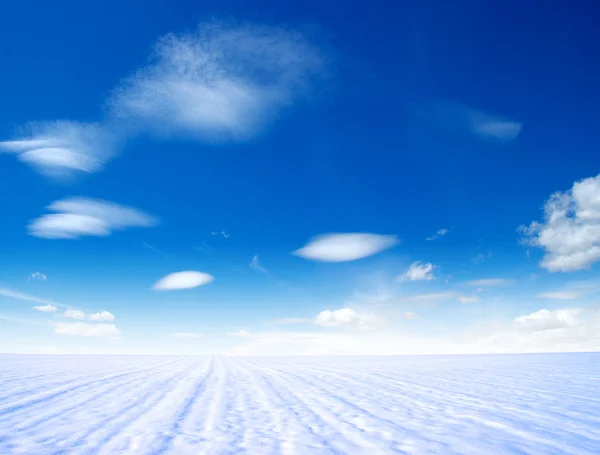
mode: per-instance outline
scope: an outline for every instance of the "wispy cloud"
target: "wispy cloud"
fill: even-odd
[[[269,271],[260,263],[258,255],[255,255],[249,265],[251,269],[259,271],[263,273],[269,274]]]
[[[61,335],[91,337],[99,337],[110,338],[119,337],[121,334],[120,330],[113,324],[92,324],[84,322],[75,322],[73,323],[54,323],[54,333]]]
[[[27,279],[30,280],[39,280],[43,281],[47,280],[47,276],[44,274],[37,272],[35,272],[31,274],[31,276]]]
[[[326,234],[315,237],[305,246],[293,252],[292,254],[311,260],[327,262],[341,262],[352,261],[370,256],[395,246],[398,242],[397,236],[366,233],[334,233],[332,234]]]
[[[194,271],[183,271],[181,272],[176,272],[165,276],[155,283],[152,287],[153,290],[160,291],[190,289],[204,285],[214,281],[214,277],[206,273]]]
[[[56,306],[62,306],[55,302],[48,300],[42,299],[37,297],[22,293],[3,288],[0,288],[0,296],[2,296],[31,302],[49,305]]]
[[[252,336],[252,333],[248,331],[244,330],[238,330],[240,331],[232,332],[226,332],[226,334],[227,336],[243,338],[247,338]]]
[[[451,231],[449,230],[451,229],[444,228],[439,230],[435,234],[429,237],[426,237],[427,242],[428,241],[432,241],[437,239],[440,237],[444,236]]]
[[[558,300],[573,300],[578,298],[581,296],[581,292],[573,291],[554,291],[550,292],[544,292],[537,295],[537,297]]]
[[[481,299],[476,295],[473,295],[469,296],[460,296],[458,299],[460,303],[466,304],[471,303],[475,303],[479,301]]]
[[[500,278],[488,278],[484,279],[471,280],[465,283],[467,286],[478,287],[490,287],[506,285],[514,284],[515,280]]]
[[[30,165],[40,172],[49,176],[58,178],[67,177],[75,173],[89,173],[101,170],[107,160],[115,154],[118,142],[115,136],[99,124],[91,123],[82,123],[67,121],[55,121],[53,122],[37,122],[29,124],[18,138],[14,140],[0,142],[0,151],[14,153],[20,161]]]
[[[151,227],[158,224],[158,219],[134,208],[98,199],[70,198],[53,202],[47,209],[56,213],[43,215],[30,223],[28,227],[30,235],[37,237],[52,239],[74,239],[83,236],[107,236],[116,230],[121,230],[132,227]]]
[[[281,28],[247,24],[237,25],[214,21],[201,24],[195,33],[166,35],[157,41],[150,63],[122,82],[112,95],[108,103],[113,115],[118,119],[135,125],[141,130],[167,136],[184,135],[205,141],[246,140],[260,132],[272,117],[288,106],[325,71],[325,58],[301,33]]]
[[[63,313],[63,317],[75,319],[82,320],[86,319],[86,313],[82,311],[73,309],[68,309]]]
[[[47,305],[39,306],[33,306],[32,308],[38,311],[49,313],[55,312],[59,309],[54,305],[48,304]]]
[[[401,275],[397,277],[398,281],[430,281],[434,279],[433,273],[434,265],[430,263],[417,262],[412,263],[406,271],[406,272]]]
[[[326,310],[319,313],[314,320],[314,324],[319,326],[335,328],[342,328],[364,330],[371,330],[383,327],[385,321],[381,318],[371,313],[361,314],[350,308],[343,308],[338,310]]]
[[[162,251],[145,241],[141,240],[142,244],[149,249],[154,252],[167,259],[170,259],[169,256]]]
[[[468,133],[484,139],[506,142],[512,141],[518,137],[523,127],[522,123],[505,117],[490,113],[471,107],[447,101],[436,101],[418,106],[415,112],[422,120],[426,122],[455,133]]]
[[[195,333],[185,332],[174,332],[167,335],[173,338],[185,339],[198,338],[199,334]]]
[[[518,229],[524,234],[523,243],[528,246],[542,248],[546,253],[540,265],[551,272],[566,272],[586,269],[600,260],[600,174],[595,177],[588,178],[575,182],[570,190],[563,192],[557,192],[551,195],[544,205],[544,222],[533,221],[529,226],[522,226]]]

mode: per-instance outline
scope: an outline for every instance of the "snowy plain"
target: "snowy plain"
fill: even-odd
[[[600,455],[600,353],[466,356],[344,357],[221,357],[0,355],[0,454],[239,454],[442,454],[479,455],[524,454]]]

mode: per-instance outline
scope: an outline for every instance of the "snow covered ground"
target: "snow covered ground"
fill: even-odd
[[[269,358],[247,357],[38,356],[0,355],[0,454],[232,454],[444,454],[500,455],[505,454],[600,454],[600,354],[536,355],[413,357],[305,357]]]

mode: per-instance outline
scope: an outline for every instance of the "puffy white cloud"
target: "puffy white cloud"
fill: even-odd
[[[55,302],[43,299],[37,297],[22,293],[3,288],[0,288],[0,296],[2,296],[22,300],[43,304],[57,306],[55,305],[60,305]]]
[[[98,322],[111,322],[115,320],[115,316],[111,313],[107,311],[100,311],[102,312],[88,314],[87,319]]]
[[[44,215],[32,221],[28,226],[29,232],[32,236],[53,239],[72,239],[84,236],[107,236],[116,230],[121,230],[131,227],[151,227],[159,224],[157,219],[134,208],[120,205],[110,202],[96,199],[76,198],[70,198],[53,202],[47,209],[58,213]]]
[[[566,328],[579,323],[578,317],[581,312],[581,308],[568,308],[566,309],[560,309],[551,311],[546,309],[542,309],[533,313],[515,318],[513,322],[519,330],[528,331],[539,331]]]
[[[428,241],[432,241],[435,240],[440,237],[444,236],[451,231],[449,230],[451,229],[444,228],[439,230],[434,235],[430,237],[426,237],[427,242]]]
[[[405,273],[399,276],[398,279],[400,281],[430,281],[434,279],[433,273],[434,264],[419,262],[418,261],[412,263]]]
[[[573,300],[579,298],[582,292],[570,291],[555,291],[551,292],[546,292],[536,295],[541,298],[544,298],[560,300]]]
[[[204,285],[214,281],[214,277],[206,273],[194,271],[184,271],[180,272],[176,272],[165,276],[158,281],[153,285],[152,289],[157,291],[174,290],[189,289]]]
[[[574,183],[570,190],[563,192],[557,192],[551,195],[544,205],[544,222],[533,221],[529,226],[520,226],[520,230],[524,235],[523,243],[529,246],[542,248],[546,253],[540,265],[551,272],[563,272],[574,271],[588,268],[600,259],[600,174],[595,177],[587,178]]]
[[[169,334],[170,337],[184,339],[197,338],[198,334],[197,333],[183,332],[175,332]]]
[[[92,324],[84,322],[77,322],[73,323],[57,323],[53,324],[55,333],[62,335],[92,337],[107,337],[105,338],[118,337],[121,335],[120,330],[113,324]]]
[[[252,335],[252,333],[248,331],[244,330],[238,330],[240,331],[232,332],[227,332],[226,334],[227,336],[243,338],[251,337]]]
[[[476,287],[490,287],[506,285],[512,284],[516,281],[507,279],[499,278],[490,278],[486,279],[481,279],[473,280],[466,282],[466,285]]]
[[[82,123],[67,121],[57,121],[53,122],[39,122],[29,124],[20,139],[0,142],[0,151],[15,153],[19,160],[32,166],[41,173],[54,177],[64,177],[76,172],[85,173],[95,172],[103,168],[104,162],[112,156],[115,152],[117,144],[116,138],[99,124],[91,123]]]
[[[326,234],[315,237],[308,244],[292,253],[293,254],[311,260],[329,262],[341,262],[352,261],[370,256],[385,250],[394,246],[398,243],[398,239],[394,236],[390,235],[383,235],[367,233],[339,233],[337,234]]]
[[[363,330],[370,330],[381,327],[385,322],[379,317],[373,314],[360,314],[350,308],[343,308],[341,309],[332,311],[330,310],[326,310],[321,312],[315,317],[314,322],[315,325],[326,327],[332,327],[347,328]]]
[[[87,316],[85,312],[78,310],[73,309],[69,309],[64,312],[63,316],[67,318],[77,319],[82,320],[86,319]]]
[[[269,271],[260,263],[258,255],[255,255],[249,265],[249,267],[253,269],[264,273],[269,274]]]
[[[109,105],[114,116],[149,132],[165,135],[184,135],[208,141],[245,140],[258,133],[273,116],[294,101],[299,93],[311,86],[314,79],[323,73],[326,60],[300,33],[280,28],[255,25],[230,25],[214,21],[201,24],[195,33],[167,35],[157,40],[151,62],[122,83],[112,94]]]
[[[33,309],[43,312],[50,313],[55,312],[59,309],[56,306],[49,304],[41,306],[33,306]]]

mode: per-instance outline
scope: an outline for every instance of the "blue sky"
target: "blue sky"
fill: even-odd
[[[0,19],[0,41],[3,45],[0,123],[0,190],[3,194],[0,251],[0,352],[54,353],[377,354],[595,350],[599,348],[598,269],[600,258],[600,185],[596,118],[599,44],[592,7],[555,6],[542,10],[512,1],[490,9],[476,2],[424,2],[419,6],[378,2],[341,10],[332,2],[177,2],[54,2],[50,6],[26,1],[9,5]]]

